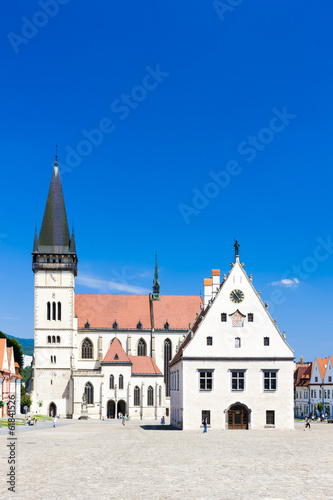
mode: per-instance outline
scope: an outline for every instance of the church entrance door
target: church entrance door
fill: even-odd
[[[50,403],[49,410],[49,416],[52,417],[56,417],[57,413],[57,408],[55,404],[55,403],[51,402],[53,403]]]
[[[110,418],[115,418],[115,401],[113,400],[109,400],[107,404],[107,417]]]
[[[119,400],[117,404],[117,417],[119,413],[122,413],[122,415],[126,415],[126,402],[123,400]]]
[[[233,405],[228,411],[228,429],[248,429],[248,411],[244,406],[240,405]]]

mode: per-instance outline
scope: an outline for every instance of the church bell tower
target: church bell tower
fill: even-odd
[[[33,410],[52,415],[58,414],[70,416],[72,412],[71,389],[71,363],[77,328],[74,317],[75,279],[77,272],[77,258],[74,233],[70,236],[58,164],[56,155],[52,177],[39,236],[36,227],[32,256],[32,269],[34,273],[34,301],[35,341],[32,388]]]

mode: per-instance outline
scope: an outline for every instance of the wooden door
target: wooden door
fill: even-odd
[[[228,412],[228,429],[247,429],[248,427],[248,413],[245,407],[239,405],[231,407]]]

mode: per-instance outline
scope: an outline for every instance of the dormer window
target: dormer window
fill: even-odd
[[[117,353],[116,353],[114,357],[114,360],[119,360],[119,357]]]
[[[168,321],[166,321],[165,325],[164,323],[164,328],[165,330],[169,330],[170,328]]]
[[[88,320],[86,321],[88,322],[86,322],[84,327],[88,329],[90,328],[90,324]]]
[[[139,321],[136,328],[138,329],[142,329],[142,324],[140,320]]]
[[[118,328],[118,324],[115,320],[112,326],[113,329],[117,330]]]

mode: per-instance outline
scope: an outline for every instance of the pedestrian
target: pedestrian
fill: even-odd
[[[305,426],[303,430],[304,430],[305,432],[306,428],[310,428],[308,429],[311,430],[310,422],[308,418],[309,417],[305,417]]]
[[[35,419],[35,425],[37,425],[37,416]]]
[[[125,426],[126,416],[124,415],[122,415],[122,425]]]
[[[28,421],[28,425],[31,426],[31,416],[29,415]]]
[[[160,422],[163,426],[165,423],[165,421],[164,414],[161,419],[161,422]]]
[[[55,429],[56,425],[56,417],[54,417],[53,420],[53,426]]]
[[[207,418],[205,417],[202,422],[202,423],[204,427],[203,433],[207,433]]]

